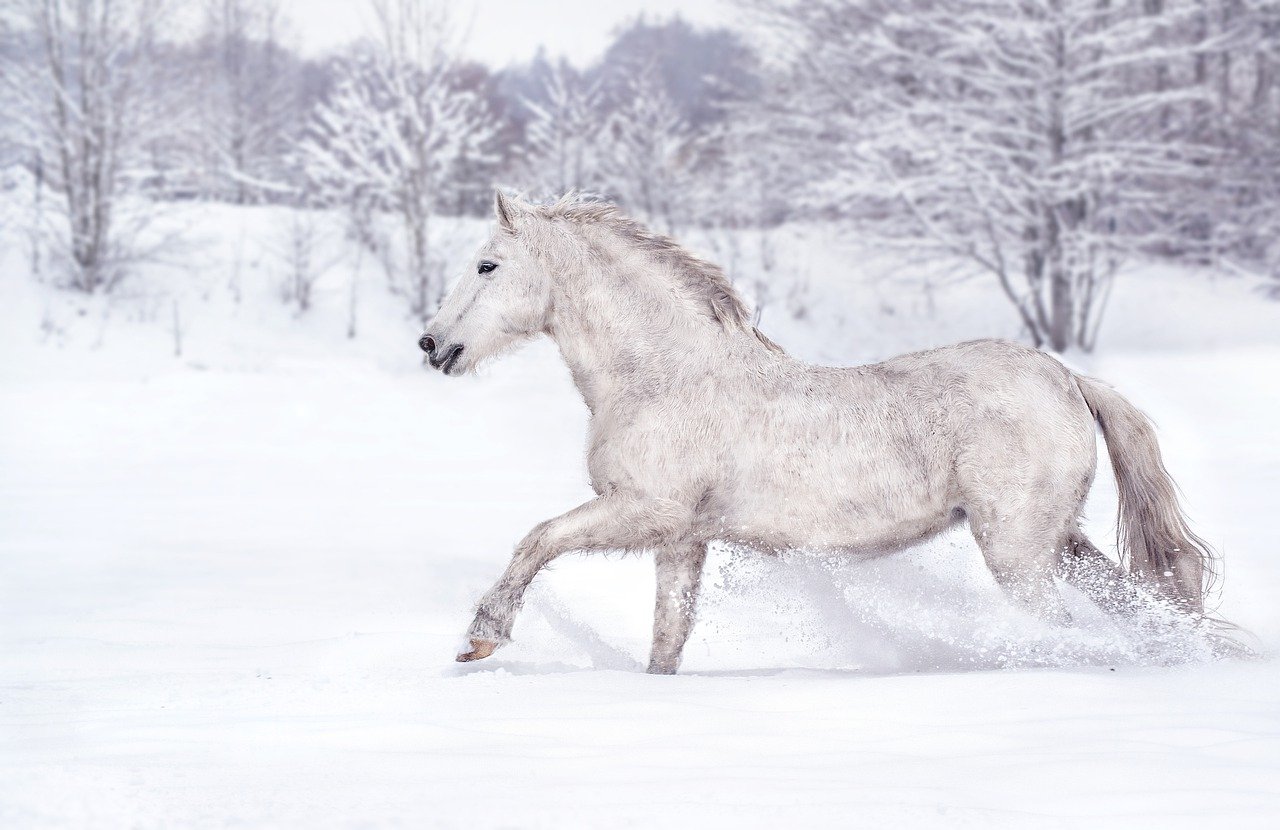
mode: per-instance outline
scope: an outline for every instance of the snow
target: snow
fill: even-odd
[[[346,263],[319,281],[315,309],[298,319],[279,300],[280,270],[262,239],[284,211],[186,206],[174,218],[204,235],[179,271],[154,267],[111,300],[78,298],[32,280],[16,236],[0,236],[0,827],[550,827],[857,825],[1024,827],[1273,827],[1280,816],[1280,671],[1273,659],[1211,660],[1193,635],[1168,630],[1152,640],[1118,628],[1069,596],[1081,625],[1051,630],[1005,606],[962,533],[886,561],[827,563],[809,556],[767,560],[718,549],[710,561],[703,613],[677,677],[643,675],[654,585],[647,557],[568,556],[535,584],[510,647],[475,665],[452,662],[472,606],[527,528],[590,497],[581,456],[586,413],[552,347],[539,342],[472,378],[450,379],[420,368],[416,324],[397,309],[376,272]],[[1097,356],[1072,361],[1117,386],[1156,418],[1167,459],[1198,528],[1226,554],[1222,614],[1249,629],[1265,656],[1280,644],[1274,504],[1280,492],[1280,305],[1263,300],[1245,280],[1145,266],[1120,280]],[[1015,317],[987,281],[938,278],[932,312],[912,277],[892,272],[887,254],[854,251],[817,226],[788,230],[780,260],[810,282],[811,314],[794,320],[780,304],[764,309],[763,328],[800,356],[846,364],[968,336],[1017,334]],[[1115,493],[1104,466],[1089,507],[1091,536],[1110,539]],[[455,255],[469,250],[484,225],[462,221],[440,231]],[[350,280],[359,286],[358,337],[345,339]],[[173,356],[172,305],[181,308],[183,355]]]

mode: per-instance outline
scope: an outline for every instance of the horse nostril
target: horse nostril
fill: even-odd
[[[448,375],[457,362],[465,348],[460,344],[456,344],[448,348],[447,352],[441,357],[439,366],[446,375]]]
[[[419,341],[419,345],[422,350],[429,355],[433,355],[436,348],[436,344],[434,338],[429,335],[424,335]]]

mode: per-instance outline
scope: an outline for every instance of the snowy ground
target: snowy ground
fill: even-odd
[[[653,573],[646,558],[580,557],[564,560],[535,585],[511,646],[483,663],[451,662],[472,606],[528,527],[589,497],[580,456],[586,414],[552,348],[540,343],[473,378],[447,379],[418,366],[417,331],[364,276],[356,339],[345,339],[350,264],[323,280],[317,308],[298,320],[278,303],[270,254],[241,242],[237,228],[269,228],[271,211],[190,209],[207,240],[180,272],[158,270],[109,301],[80,301],[33,282],[11,233],[0,274],[0,827],[298,827],[955,826],[1274,827],[1280,819],[1280,670],[1274,660],[1210,661],[1194,636],[1121,631],[1074,600],[1080,627],[1049,630],[1005,607],[963,534],[889,560],[858,564],[713,555],[704,610],[679,677],[644,676]],[[1156,416],[1168,459],[1199,529],[1226,553],[1223,614],[1251,629],[1266,654],[1280,645],[1276,503],[1280,490],[1280,305],[1262,301],[1245,281],[1146,268],[1119,287],[1098,357],[1083,362]],[[810,229],[796,231],[782,260],[809,282],[807,320],[794,320],[779,299],[762,326],[800,356],[845,364],[968,336],[1017,334],[1012,316],[985,282],[940,282],[929,304],[916,283]],[[1103,468],[1089,518],[1095,539],[1109,537],[1115,494]],[[178,304],[184,353],[174,357],[172,308]],[[468,247],[478,229],[462,226],[455,244]]]

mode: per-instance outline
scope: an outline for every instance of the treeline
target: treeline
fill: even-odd
[[[500,71],[463,59],[445,5],[421,0],[370,0],[374,33],[335,55],[309,60],[288,47],[290,24],[271,0],[208,0],[194,19],[165,0],[16,0],[0,31],[1,107],[12,116],[0,128],[0,165],[25,171],[37,187],[69,285],[89,292],[120,281],[139,256],[140,230],[158,200],[201,199],[337,208],[349,217],[352,236],[374,252],[415,314],[427,315],[441,296],[443,268],[432,246],[432,217],[484,213],[495,184],[546,197],[576,188],[610,197],[671,234],[696,226],[761,231],[793,218],[828,219],[865,238],[964,258],[996,279],[1037,344],[1091,349],[1116,271],[1133,254],[1280,273],[1280,3],[1275,0],[743,0],[740,28],[702,30],[681,21],[635,21],[621,31],[599,61],[582,70],[549,56]]]
[[[1133,254],[1280,274],[1280,85],[1280,4],[1267,0],[752,0],[786,53],[765,97],[791,147],[803,148],[808,205],[848,218],[864,232],[913,247],[924,245],[964,258],[996,279],[1038,346],[1092,349],[1117,270]]]

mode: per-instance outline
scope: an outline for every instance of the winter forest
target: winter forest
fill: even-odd
[[[1280,278],[1280,6],[1270,0],[912,0],[741,0],[737,28],[696,28],[679,20],[633,19],[597,61],[581,68],[543,52],[533,62],[496,69],[459,57],[463,27],[442,3],[371,0],[373,31],[338,54],[305,59],[288,46],[293,25],[275,1],[13,0],[0,30],[5,120],[0,142],[4,187],[30,201],[6,217],[29,233],[32,264],[63,285],[84,292],[112,291],[148,255],[144,226],[176,202],[199,200],[341,211],[347,233],[378,263],[410,314],[425,319],[440,299],[447,271],[433,218],[485,215],[495,184],[543,198],[576,189],[612,199],[664,232],[750,230],[767,251],[771,229],[795,219],[827,221],[849,237],[947,254],[999,288],[1031,342],[1058,350],[1092,350],[1116,274],[1135,257],[1217,266]],[[305,311],[316,264],[294,263],[289,299]],[[754,273],[755,300],[764,302],[769,273]],[[305,256],[307,229],[294,233],[295,260]]]
[[[0,828],[616,828],[941,827],[1194,830],[1280,827],[1280,534],[1280,0],[7,0],[0,0]],[[928,449],[866,439],[916,418],[918,401],[768,394],[751,347],[804,378],[881,378],[879,361],[977,339],[1004,338],[1006,352],[1109,385],[1152,420],[1160,458],[1177,486],[1189,529],[1219,556],[1204,618],[1136,588],[1113,614],[1060,571],[1043,582],[1065,612],[1048,620],[1011,600],[986,558],[991,527],[1030,516],[1033,495],[1080,487],[1038,475],[991,524],[947,513],[956,525],[899,550],[749,550],[729,526],[675,591],[668,550],[565,550],[505,605],[510,641],[477,662],[455,662],[526,540],[596,502],[591,401],[548,317],[503,251],[494,191],[542,203],[572,192],[608,201],[725,275],[627,223],[639,266],[561,279],[605,308],[592,323],[631,349],[602,389],[635,374],[750,424],[775,445],[765,468],[867,517],[843,484],[815,485],[813,458],[872,443],[859,477]],[[1118,478],[1146,435],[1131,417],[1127,442],[1097,433],[1095,474],[1077,528],[1112,575],[1135,562],[1123,517],[1181,523],[1176,512],[1119,508]],[[432,370],[419,344],[477,286],[532,309],[522,330],[484,304],[471,317],[533,338],[498,357],[471,331],[462,370]],[[979,414],[941,390],[935,406],[990,436],[969,459],[978,466],[1054,454],[996,407]],[[737,431],[705,426],[668,465],[686,471],[752,466]],[[675,675],[648,674],[660,614],[696,605]],[[814,424],[846,424],[803,449],[770,415],[805,398]],[[714,336],[688,344],[652,297],[688,301]],[[710,384],[715,337],[742,339],[733,383]],[[791,499],[740,486],[768,515],[809,517]],[[1087,469],[1093,403],[1080,397],[1073,455]],[[959,369],[998,402],[1000,372],[975,358]],[[661,416],[624,415],[658,434],[688,408],[663,397]],[[1025,409],[1038,416],[1065,399],[1028,391]],[[703,282],[656,284],[672,267],[669,255]],[[1129,470],[1129,495],[1161,481]],[[622,453],[640,464],[656,454],[642,442]]]

